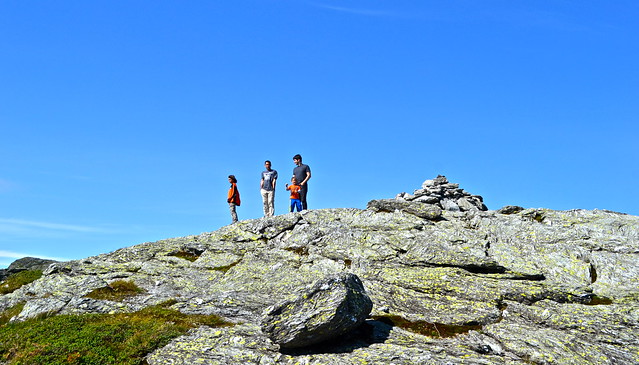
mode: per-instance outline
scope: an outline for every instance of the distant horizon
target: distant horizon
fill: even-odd
[[[114,250],[84,257],[72,259],[68,259],[52,257],[22,256],[20,253],[4,251],[0,251],[0,257],[11,257],[16,258],[12,261],[7,263],[0,262],[0,269],[6,269],[13,262],[20,259],[28,257],[64,262],[84,259],[88,257],[100,255],[109,253],[119,249],[133,246],[146,243],[160,241],[158,240],[177,238],[206,233],[208,232],[201,232],[199,233],[188,234],[184,236],[171,237],[167,237],[152,241],[145,241],[124,246],[117,248]],[[631,214],[604,209],[595,208],[591,209],[571,208],[573,209],[559,210],[555,211],[559,211],[584,210],[589,211],[605,211],[624,215],[637,216]],[[328,207],[319,209],[317,210],[328,209],[357,209],[366,210],[366,207],[360,208],[353,207],[349,208],[332,208]],[[508,204],[495,209],[488,208],[488,212],[492,211],[494,212],[506,206],[520,206],[516,204]],[[555,210],[549,208],[539,207],[521,207],[526,210],[531,209],[546,209]],[[214,232],[226,226],[225,224],[209,232]],[[256,218],[250,218],[245,220],[256,220],[268,217],[258,217]],[[275,217],[282,215],[291,214],[288,212],[275,215]],[[389,198],[378,198],[381,199],[394,199],[395,197]],[[406,192],[411,194],[414,192]],[[295,212],[295,214],[299,214],[299,212]],[[240,220],[241,223],[244,220]],[[464,188],[460,185],[462,189]]]

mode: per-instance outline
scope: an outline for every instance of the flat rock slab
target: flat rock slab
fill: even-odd
[[[328,277],[314,284],[312,288],[294,300],[285,302],[268,309],[262,323],[262,331],[269,337],[272,342],[279,344],[281,348],[298,348],[313,345],[345,334],[361,325],[371,312],[373,305],[371,300],[366,293],[361,281],[356,275],[349,273],[339,273]]]

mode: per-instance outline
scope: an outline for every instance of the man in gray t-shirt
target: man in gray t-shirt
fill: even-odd
[[[293,157],[293,160],[296,165],[293,171],[293,174],[301,187],[300,192],[300,198],[302,205],[302,209],[305,210],[307,209],[307,202],[306,198],[308,189],[307,181],[311,178],[311,171],[309,166],[302,163],[302,156],[298,154]]]
[[[260,185],[264,208],[264,215],[267,217],[274,215],[274,197],[275,193],[276,181],[278,177],[278,174],[276,170],[271,169],[271,163],[268,159],[265,163],[266,170],[261,173],[261,181]]]

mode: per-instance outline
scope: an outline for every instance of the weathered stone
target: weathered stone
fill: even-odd
[[[367,208],[368,209],[378,212],[389,212],[400,211],[417,216],[421,218],[432,220],[438,219],[441,215],[441,209],[434,205],[427,204],[416,202],[407,202],[388,199],[382,200],[373,200],[368,203]]]
[[[498,213],[503,214],[515,214],[520,212],[524,210],[524,208],[519,206],[507,205],[497,210]]]
[[[436,197],[432,196],[421,196],[414,199],[412,200],[414,201],[429,204],[434,204],[438,203],[440,199]]]
[[[442,199],[440,203],[441,204],[443,209],[449,211],[461,211],[460,207],[458,206],[456,202],[451,199]]]
[[[14,320],[33,318],[43,313],[67,314],[129,312],[172,299],[172,308],[188,314],[216,314],[238,325],[222,328],[197,327],[147,356],[149,365],[188,364],[463,364],[639,364],[639,252],[639,217],[606,211],[527,209],[513,215],[484,210],[454,211],[437,209],[437,219],[421,218],[417,207],[434,208],[425,202],[388,199],[371,202],[368,209],[322,209],[240,222],[213,232],[140,244],[86,259],[55,264],[41,278],[0,297],[0,311],[24,302],[24,310]],[[294,300],[320,278],[340,272],[351,272],[360,278],[374,306],[370,317],[359,327],[335,340],[299,349],[279,349],[260,328],[266,308]],[[85,294],[117,279],[132,281],[145,292],[120,302],[85,298]],[[484,204],[480,196],[463,193],[473,205]],[[194,262],[175,255],[182,250],[198,257]]]
[[[274,343],[278,344],[283,348],[297,348],[312,345],[344,335],[361,325],[370,313],[373,305],[366,293],[360,280],[355,274],[341,273],[326,278],[318,282],[309,290],[296,299],[281,304],[267,310],[266,315],[262,323],[262,329]]]
[[[443,185],[448,183],[448,181],[446,177],[441,175],[438,175],[433,181],[434,185]]]
[[[468,198],[463,197],[456,200],[456,204],[457,204],[461,211],[481,210],[480,207],[476,206],[473,201],[472,201]]]

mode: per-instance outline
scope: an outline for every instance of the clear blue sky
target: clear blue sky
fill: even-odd
[[[602,1],[551,0],[515,1],[346,0],[120,1],[60,1],[0,0],[0,268],[25,255],[75,260],[148,241],[212,231],[231,222],[226,201],[228,174],[236,174],[244,203],[237,209],[241,220],[262,217],[259,177],[267,158],[280,175],[275,214],[286,214],[289,199],[283,186],[293,169],[292,155],[300,152],[314,173],[309,185],[309,208],[364,207],[368,201],[418,189],[424,180],[443,174],[470,193],[482,195],[491,210],[506,205],[559,209],[606,209],[638,215],[639,143],[639,1]]]

